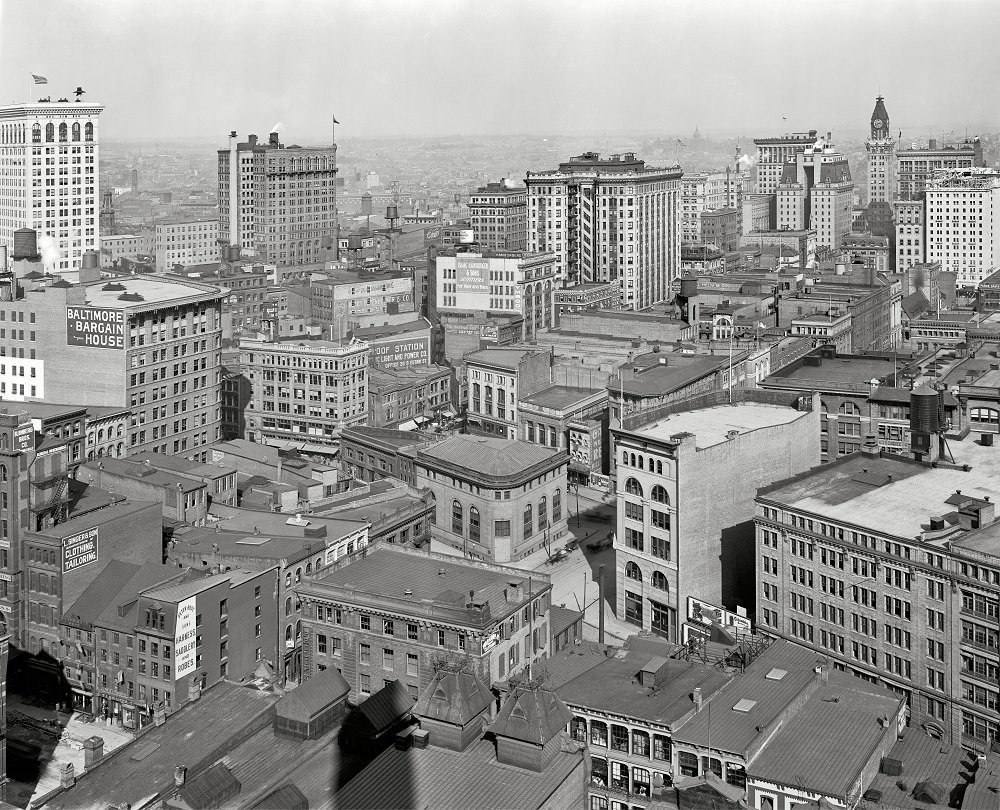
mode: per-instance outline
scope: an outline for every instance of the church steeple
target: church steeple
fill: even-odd
[[[881,140],[889,138],[889,120],[882,96],[878,96],[875,105],[871,118],[871,138],[874,140]]]

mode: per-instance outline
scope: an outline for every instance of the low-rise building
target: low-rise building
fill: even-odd
[[[411,486],[416,486],[412,456],[404,451],[408,448],[416,447],[433,442],[437,438],[416,432],[364,426],[347,429],[342,435],[340,461],[342,470],[354,480],[365,482],[373,482],[388,478],[398,479]]]
[[[155,224],[154,245],[157,272],[162,273],[173,269],[178,265],[182,267],[207,263],[219,260],[219,224],[216,218],[202,220],[178,218]]]
[[[368,426],[409,430],[430,421],[444,411],[451,408],[451,368],[433,365],[389,370],[372,369],[369,373],[368,393],[369,397]]]
[[[435,443],[402,450],[412,458],[415,487],[432,491],[437,507],[437,516],[431,532],[434,538],[461,552],[468,558],[504,562],[515,561],[541,549],[550,550],[566,533],[568,511],[566,503],[568,453],[516,440],[494,439],[464,435],[457,435]]]
[[[236,506],[238,497],[236,468],[219,463],[206,463],[193,461],[181,457],[155,453],[142,453],[130,457],[129,461],[147,465],[161,471],[173,473],[179,476],[204,483],[207,488],[207,499],[209,507],[214,503]]]
[[[363,699],[391,680],[400,680],[414,697],[433,680],[435,662],[465,658],[484,681],[493,684],[511,677],[548,655],[551,582],[546,574],[535,572],[528,576],[520,570],[433,553],[411,551],[379,543],[347,567],[302,583],[297,592],[303,604],[303,668],[307,680],[325,667],[337,667],[351,686],[352,699]]]
[[[210,491],[204,479],[191,477],[156,467],[149,458],[141,462],[128,459],[104,458],[84,463],[77,471],[76,479],[129,498],[140,500],[155,501],[161,504],[163,518],[169,521],[199,525],[204,523],[208,514]]]
[[[549,385],[551,381],[551,357],[547,352],[530,349],[487,348],[465,356],[465,372],[468,390],[467,423],[470,432],[514,440],[519,434],[518,427],[519,423],[518,410],[521,399]]]
[[[607,475],[610,437],[608,426],[608,398],[606,389],[590,389],[553,385],[521,399],[519,406],[519,438],[525,441],[557,449],[566,449],[570,455],[569,475],[572,480],[586,483],[591,475]]]
[[[582,283],[567,287],[556,289],[553,293],[554,325],[558,326],[565,314],[600,309],[617,309],[620,305],[620,284],[616,281]]]

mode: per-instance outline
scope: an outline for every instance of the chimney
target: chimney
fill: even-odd
[[[100,278],[100,262],[98,254],[92,250],[88,250],[83,254],[81,266],[79,273],[79,283],[97,282]]]
[[[68,762],[60,765],[59,773],[60,779],[60,789],[70,789],[75,783],[74,763]]]
[[[269,134],[269,141],[268,143],[270,147],[277,148],[279,145],[279,136],[278,132],[274,131]]]
[[[102,737],[94,735],[83,741],[84,755],[84,769],[89,770],[95,766],[103,757],[103,749],[104,741]]]
[[[695,706],[696,712],[700,711],[703,704],[703,700],[702,691],[701,687],[695,687],[692,694],[692,699]]]
[[[878,444],[876,436],[872,433],[865,434],[865,437],[861,449],[861,453],[868,456],[880,456],[880,448]]]
[[[174,782],[176,787],[183,787],[186,780],[186,774],[187,768],[182,765],[176,765],[174,771]]]

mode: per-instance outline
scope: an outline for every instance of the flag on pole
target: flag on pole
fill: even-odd
[[[333,119],[333,123],[336,124],[340,124],[340,123],[336,118],[334,114]]]
[[[49,83],[46,77],[37,75],[35,74],[31,74],[33,81],[35,85],[45,84]]]

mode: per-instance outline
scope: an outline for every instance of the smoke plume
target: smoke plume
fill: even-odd
[[[52,273],[56,271],[61,254],[55,238],[50,235],[41,235],[38,239],[38,249],[42,259],[43,268],[43,272]]]

